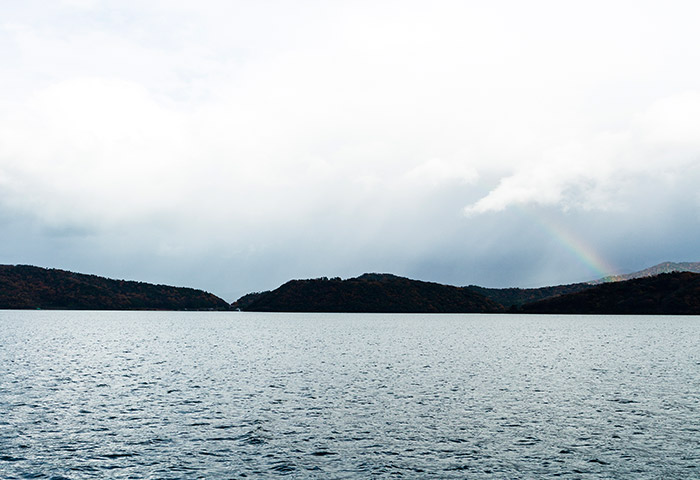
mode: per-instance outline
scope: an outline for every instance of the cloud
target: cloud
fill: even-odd
[[[624,131],[599,133],[582,142],[544,150],[540,159],[522,164],[515,171],[504,177],[487,195],[464,209],[467,215],[501,211],[511,206],[525,205],[556,206],[563,209],[576,208],[603,210],[614,208],[629,209],[632,205],[634,184],[645,184],[644,179],[656,179],[660,183],[687,175],[689,166],[696,164],[700,154],[700,94],[694,90],[655,101],[641,114],[632,118]]]
[[[98,78],[77,78],[58,83],[36,93],[24,109],[11,116],[5,116],[0,124],[0,170],[5,183],[0,200],[13,207],[36,215],[50,223],[72,222],[107,223],[127,218],[138,218],[174,202],[185,181],[187,172],[184,163],[188,146],[183,143],[183,120],[176,112],[169,111],[152,100],[144,88],[132,82]]]
[[[646,112],[644,112],[636,122],[638,138],[642,139],[647,144],[655,145],[659,148],[671,150],[675,150],[683,155],[688,154],[680,149],[687,148],[695,151],[700,150],[700,97],[700,91],[693,90],[684,92],[655,101]]]
[[[478,178],[478,174],[474,168],[469,166],[466,162],[454,160],[450,161],[438,158],[434,158],[426,161],[411,169],[403,175],[402,181],[407,183],[410,187],[420,188],[424,186],[435,188],[442,186],[446,183],[455,182],[459,184],[473,184]]]
[[[31,247],[42,260],[63,248],[68,268],[90,249],[98,272],[99,257],[119,258],[114,268],[159,270],[187,264],[190,272],[200,263],[241,272],[240,289],[248,276],[272,283],[290,276],[342,274],[367,269],[469,276],[472,266],[499,272],[503,258],[526,269],[543,263],[544,242],[513,214],[515,206],[556,211],[571,223],[608,225],[589,240],[604,247],[621,235],[609,227],[626,215],[625,234],[662,219],[644,219],[639,209],[670,219],[676,236],[689,234],[681,226],[680,198],[696,198],[700,64],[695,3],[674,2],[672,7],[616,1],[575,6],[549,1],[521,2],[357,2],[345,5],[329,2],[129,2],[106,1],[24,2],[2,6],[0,86],[0,217],[15,218],[33,239]],[[532,261],[514,261],[532,247]],[[149,257],[164,259],[157,267],[147,267]]]

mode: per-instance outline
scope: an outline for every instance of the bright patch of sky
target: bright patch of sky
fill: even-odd
[[[0,5],[0,229],[0,263],[28,263],[117,277],[204,288],[231,300],[249,291],[273,288],[292,277],[351,276],[375,270],[458,285],[535,286],[592,279],[599,273],[551,232],[618,272],[637,270],[662,261],[700,261],[696,239],[700,237],[700,33],[700,3],[689,1],[648,2],[390,1],[143,1],[69,0],[49,2],[27,0]]]

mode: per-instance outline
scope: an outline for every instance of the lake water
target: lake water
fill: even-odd
[[[700,317],[451,315],[284,314],[145,312],[38,312],[0,311],[0,479],[158,478],[394,478],[537,478],[700,479]]]

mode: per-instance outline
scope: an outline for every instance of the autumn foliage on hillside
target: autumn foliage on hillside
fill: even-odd
[[[61,270],[22,265],[0,265],[0,309],[71,309],[120,310],[228,310],[228,303],[214,295],[200,290],[151,284],[141,282],[110,279],[93,275],[86,275]]]

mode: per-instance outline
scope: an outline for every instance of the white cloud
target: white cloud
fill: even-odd
[[[447,183],[470,184],[474,183],[478,177],[478,173],[464,161],[447,160],[438,158],[432,158],[411,169],[403,175],[402,181],[406,183],[408,187],[415,188],[427,187],[432,188],[437,188]]]
[[[83,8],[88,9],[96,7],[98,4],[98,0],[60,0],[60,4],[70,7],[79,8]]]
[[[653,102],[642,114],[630,119],[627,129],[621,132],[599,134],[577,144],[544,150],[540,159],[520,165],[485,196],[464,209],[468,215],[502,210],[513,205],[537,205],[604,210],[612,208],[630,208],[635,196],[634,185],[638,177],[640,185],[646,185],[646,179],[664,180],[687,175],[689,165],[697,164],[700,153],[700,94],[696,92],[685,92]]]
[[[657,100],[647,111],[643,113],[637,121],[637,125],[639,139],[643,141],[648,145],[656,145],[663,148],[678,149],[688,148],[695,149],[700,149],[700,91],[686,91],[681,93]]]
[[[183,137],[184,125],[181,116],[157,104],[140,85],[129,82],[96,78],[77,78],[56,84],[36,94],[22,111],[2,119],[0,126],[0,170],[4,172],[6,187],[0,197],[3,201],[52,223],[70,222],[109,223],[117,219],[142,218],[143,213],[150,214],[158,206],[163,207],[176,199],[186,180],[187,139]]]

